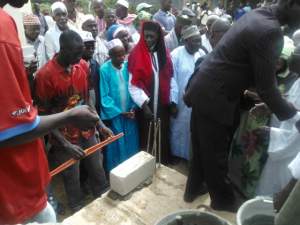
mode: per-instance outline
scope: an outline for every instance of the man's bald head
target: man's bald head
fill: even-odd
[[[211,29],[210,42],[213,48],[214,48],[224,35],[231,27],[231,25],[227,19],[218,19],[212,24]]]
[[[296,31],[294,32],[296,33],[294,33],[292,38],[294,42],[295,47],[296,46],[300,45],[300,29]]]
[[[208,31],[210,32],[211,27],[214,22],[220,18],[219,16],[215,15],[212,15],[208,16],[206,24]]]
[[[80,36],[77,32],[71,30],[67,30],[62,33],[59,39],[60,46],[61,50],[63,48],[70,48],[74,47],[74,45],[80,44],[82,43],[83,45],[83,42]]]
[[[299,28],[300,24],[300,16],[299,18],[300,10],[300,0],[279,0],[276,6],[277,7],[277,11],[276,15],[281,25],[288,25],[291,30],[295,30]]]
[[[82,56],[84,47],[83,41],[79,34],[71,30],[67,30],[62,33],[59,40],[60,44],[60,48],[59,57],[63,60],[65,65],[71,65],[75,64],[79,62]]]
[[[211,32],[224,32],[224,33],[228,31],[231,27],[231,26],[230,22],[226,19],[220,18],[222,19],[218,19],[212,24],[211,28]]]

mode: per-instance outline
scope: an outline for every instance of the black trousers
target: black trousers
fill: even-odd
[[[82,194],[80,184],[80,164],[82,164],[87,172],[88,176],[89,185],[94,196],[95,197],[99,197],[108,186],[108,184],[103,167],[103,157],[101,151],[97,151],[90,155],[62,172],[65,190],[70,208],[74,208],[80,206],[82,203]],[[56,163],[61,164],[71,158],[70,154],[61,148],[54,146],[53,151]],[[94,136],[87,140],[81,139],[79,146],[85,149],[94,145],[98,142]]]
[[[159,109],[158,118],[160,118],[161,122],[161,162],[164,164],[168,164],[170,161],[171,157],[170,144],[169,140],[170,136],[169,131],[170,130],[169,126],[170,120],[169,111],[168,107],[164,106],[160,106]],[[147,120],[144,116],[142,110],[140,110],[137,114],[137,119],[139,127],[140,143],[140,148],[144,150],[148,149],[147,148],[148,135],[150,120]],[[152,147],[154,133],[153,135],[153,127],[152,130],[150,143],[150,147]]]
[[[232,127],[225,126],[207,117],[203,116],[198,112],[197,107],[193,107],[191,119],[192,150],[191,162],[190,161],[188,178],[186,188],[186,192],[194,194],[197,193],[198,189],[205,183],[206,183],[212,202],[219,204],[232,204],[234,201],[234,193],[232,188],[227,179],[229,149],[233,135],[234,128]]]

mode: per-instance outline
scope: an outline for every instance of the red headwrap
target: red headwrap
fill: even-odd
[[[151,92],[151,87],[153,80],[153,76],[152,63],[149,51],[146,44],[144,36],[144,23],[150,23],[159,24],[152,21],[145,21],[142,25],[140,41],[138,43],[132,51],[128,59],[128,67],[129,71],[132,75],[131,83],[136,86],[144,90],[149,97]],[[159,82],[160,98],[161,104],[166,105],[170,103],[170,87],[171,77],[173,73],[173,69],[171,60],[169,52],[166,49],[165,45],[163,31],[159,25],[159,39],[157,45],[157,53],[159,65]]]

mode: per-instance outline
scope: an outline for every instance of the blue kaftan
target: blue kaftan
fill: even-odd
[[[127,62],[125,62],[120,70],[113,66],[111,60],[109,60],[101,66],[100,73],[101,107],[101,119],[107,121],[112,131],[116,134],[122,132],[124,133],[124,137],[109,145],[104,152],[104,164],[106,171],[109,171],[133,155],[138,151],[139,145],[138,129],[136,119],[129,119],[122,115],[123,112],[128,112],[136,107],[130,96],[128,89],[128,81],[129,79]]]

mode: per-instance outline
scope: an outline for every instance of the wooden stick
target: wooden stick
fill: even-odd
[[[122,134],[121,132],[120,134],[110,137],[102,142],[99,143],[85,150],[85,154],[84,158],[97,151],[108,145],[113,142],[124,136],[123,132]],[[50,172],[51,177],[55,176],[56,175],[74,164],[79,160],[71,159],[70,159],[56,168]]]

